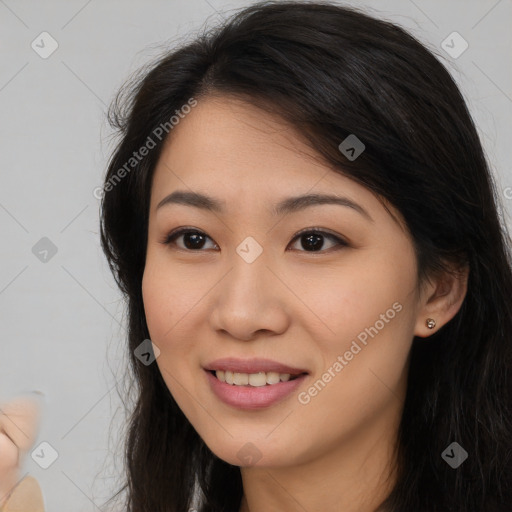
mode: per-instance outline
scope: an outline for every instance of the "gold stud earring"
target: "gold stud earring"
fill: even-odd
[[[430,318],[429,317],[426,321],[426,325],[429,329],[433,329],[435,327],[436,323],[434,319]]]

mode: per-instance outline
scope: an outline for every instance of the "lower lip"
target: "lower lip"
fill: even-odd
[[[209,371],[205,370],[212,390],[220,400],[229,405],[241,409],[252,410],[264,408],[271,406],[287,397],[301,385],[307,375],[302,375],[295,379],[275,384],[256,387],[254,386],[242,386],[232,385],[221,381]]]

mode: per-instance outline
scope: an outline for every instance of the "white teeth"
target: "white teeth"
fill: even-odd
[[[234,373],[234,382],[232,382],[236,385],[245,385],[249,384],[249,376],[248,374],[238,373]]]
[[[218,370],[215,373],[217,378],[222,382],[225,382],[232,385],[245,386],[249,385],[255,387],[259,387],[267,385],[271,385],[290,380],[291,376],[290,374],[281,374],[277,372],[260,372],[252,374]]]
[[[266,376],[265,372],[260,372],[256,374],[249,374],[248,376],[249,384],[256,387],[265,386],[266,384]]]
[[[266,374],[266,383],[269,384],[275,384],[279,382],[280,382],[280,374],[276,372],[269,372],[267,373]]]

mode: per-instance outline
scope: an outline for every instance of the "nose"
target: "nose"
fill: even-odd
[[[260,335],[270,336],[280,334],[286,331],[290,322],[287,312],[286,301],[290,300],[292,295],[276,274],[275,270],[270,268],[264,258],[260,257],[251,263],[246,262],[236,254],[232,259],[233,265],[215,288],[211,303],[213,305],[210,320],[212,329],[240,340],[249,341]]]

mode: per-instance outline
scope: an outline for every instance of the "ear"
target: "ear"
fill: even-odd
[[[466,295],[469,270],[469,266],[465,265],[462,267],[456,268],[452,267],[450,271],[446,271],[431,279],[423,286],[414,333],[415,336],[422,337],[427,337],[436,332],[456,315],[460,308]],[[428,318],[435,320],[435,327],[431,329],[427,327],[426,322]]]

